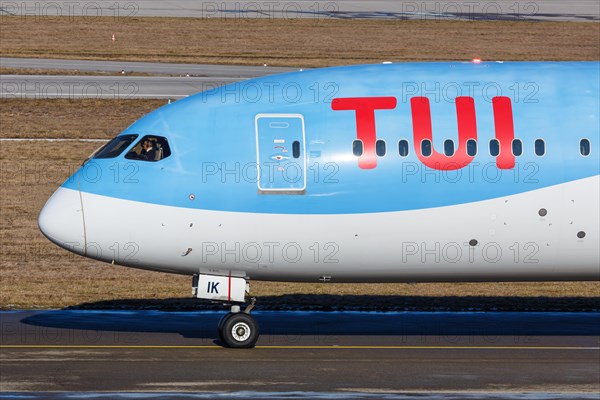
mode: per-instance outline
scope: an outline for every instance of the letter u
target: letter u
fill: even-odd
[[[458,141],[455,153],[451,157],[436,151],[433,147],[431,117],[429,99],[426,97],[415,97],[411,98],[411,106],[413,126],[413,134],[415,151],[420,161],[428,167],[437,170],[454,170],[463,168],[473,161],[474,157],[467,154],[467,141],[471,139],[477,140],[477,131],[474,101],[472,97],[464,96],[455,98],[458,128]],[[421,143],[425,140],[429,140],[432,144],[432,154],[429,156],[423,156],[421,149]]]

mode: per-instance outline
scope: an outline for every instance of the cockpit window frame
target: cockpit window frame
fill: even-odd
[[[134,145],[130,147],[128,151],[123,157],[128,160],[148,162],[160,162],[172,155],[168,138],[157,134],[144,134]],[[144,158],[140,153],[143,143],[147,141],[153,142],[153,150],[155,153],[160,151],[161,156],[150,159]]]
[[[96,151],[91,158],[98,159],[110,159],[119,157],[122,153],[130,147],[132,143],[136,141],[139,136],[138,134],[126,134],[124,135],[119,135],[112,139],[107,143]],[[114,145],[119,142],[126,143],[115,149]],[[127,139],[124,142],[123,139]]]

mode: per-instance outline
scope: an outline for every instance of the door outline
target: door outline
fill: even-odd
[[[255,133],[256,151],[257,173],[257,185],[259,191],[268,193],[291,194],[302,194],[306,189],[306,169],[307,165],[306,148],[305,123],[303,115],[296,113],[260,113],[255,116]],[[259,128],[258,123],[260,118],[296,118],[300,119],[302,130],[302,175],[303,173],[302,182],[302,187],[294,188],[265,188],[261,187],[261,166],[259,140]]]

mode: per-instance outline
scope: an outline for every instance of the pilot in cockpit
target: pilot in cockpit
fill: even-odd
[[[142,144],[142,148],[139,155],[139,159],[150,161],[154,161],[156,158],[156,150],[154,144],[150,139],[145,139]]]
[[[125,158],[127,159],[147,161],[159,161],[167,157],[171,154],[166,138],[162,137],[149,136],[145,136],[126,154]]]

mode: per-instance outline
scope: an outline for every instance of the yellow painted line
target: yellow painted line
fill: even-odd
[[[280,346],[274,345],[272,346],[256,346],[256,348],[285,349],[404,349],[466,349],[489,350],[600,350],[600,347],[581,347],[559,346],[377,346],[369,345],[365,346],[355,345],[348,345],[310,346],[304,346],[300,345],[296,346]]]
[[[440,350],[444,349],[477,350],[600,350],[600,347],[555,346],[386,346],[366,345],[367,346],[354,345],[269,345],[254,346],[258,349],[398,349],[402,350],[419,349],[427,349]],[[214,345],[0,345],[0,350],[3,349],[222,349],[225,347]]]
[[[213,349],[224,348],[216,345],[137,345],[0,345],[0,350],[5,349]]]

